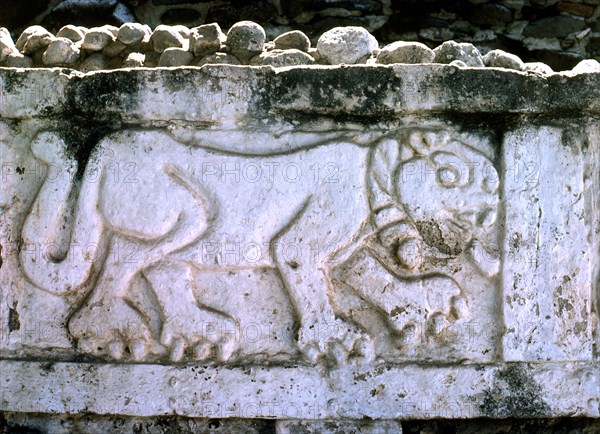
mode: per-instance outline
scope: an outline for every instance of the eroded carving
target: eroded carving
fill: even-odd
[[[495,222],[498,211],[498,175],[489,157],[489,145],[482,139],[431,129],[410,129],[375,135],[368,140],[309,136],[297,150],[259,155],[219,152],[198,133],[187,144],[162,131],[127,131],[109,136],[98,144],[79,181],[76,177],[77,163],[56,133],[41,133],[31,146],[37,160],[66,167],[72,176],[58,184],[45,181],[22,230],[24,244],[44,241],[55,245],[46,261],[33,261],[22,252],[20,260],[27,278],[39,288],[73,299],[74,308],[67,326],[80,352],[119,359],[147,360],[168,356],[174,361],[195,360],[236,361],[247,354],[234,333],[250,315],[235,313],[235,304],[222,299],[262,289],[279,327],[290,331],[286,339],[260,347],[258,359],[265,362],[297,358],[288,342],[293,335],[298,349],[308,361],[326,360],[331,363],[423,356],[406,350],[413,344],[412,330],[421,325],[443,345],[442,330],[469,317],[470,296],[463,285],[486,281],[491,288],[498,269]],[[89,245],[90,262],[65,260],[76,245]],[[129,176],[115,182],[113,169],[120,164],[133,164]],[[236,244],[244,249],[234,252],[226,247]]]

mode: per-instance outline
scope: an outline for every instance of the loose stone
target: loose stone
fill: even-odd
[[[132,45],[136,43],[140,42],[144,40],[149,40],[151,35],[151,31],[149,26],[137,23],[124,23],[119,29],[117,37],[117,40],[122,43],[128,45]]]
[[[219,51],[221,45],[225,43],[226,39],[226,35],[221,30],[220,25],[213,23],[192,28],[190,34],[190,51],[196,56],[202,56]]]
[[[381,49],[376,58],[377,63],[384,64],[404,63],[408,64],[431,63],[435,56],[435,52],[424,44],[416,42],[407,42],[399,41],[390,44]]]
[[[265,43],[266,37],[264,29],[257,23],[250,21],[242,21],[233,25],[227,33],[226,44],[232,55],[238,58],[243,63],[247,63],[253,57],[262,52]]]
[[[116,37],[108,28],[104,27],[98,27],[92,28],[85,35],[81,48],[92,51],[102,51],[106,46],[115,41]]]
[[[4,61],[4,66],[8,67],[17,68],[31,68],[34,66],[34,62],[32,58],[18,52],[16,53],[11,53],[7,55]]]
[[[59,37],[52,41],[44,53],[42,59],[44,65],[53,66],[72,65],[79,61],[80,55],[80,49],[74,42],[67,38]]]
[[[306,65],[315,63],[313,58],[308,54],[297,49],[291,49],[287,50],[273,50],[268,52],[264,52],[252,59],[252,65],[270,65],[276,67]]]
[[[528,62],[523,64],[523,71],[530,71],[545,75],[553,74],[554,72],[552,68],[548,65],[544,63],[540,62]]]
[[[63,26],[57,33],[55,37],[62,38],[66,38],[74,42],[84,41],[85,33],[80,27],[72,25]]]
[[[100,70],[109,69],[109,62],[108,58],[101,53],[94,53],[84,59],[79,69],[83,72],[91,72]]]
[[[135,52],[134,53],[130,53],[125,59],[123,62],[123,67],[126,68],[130,68],[143,67],[144,65],[145,60],[145,56],[143,53]]]
[[[8,30],[2,27],[0,30],[0,62],[4,61],[5,58],[9,55],[19,53],[12,39]]]
[[[462,60],[467,66],[474,67],[484,67],[483,59],[481,54],[477,48],[473,44],[467,43],[458,43],[454,41],[447,41],[442,44],[433,50],[435,54],[434,61],[436,63],[442,63],[447,64],[455,60]]]
[[[326,61],[331,64],[354,64],[361,60],[366,60],[378,46],[377,40],[365,28],[349,26],[350,27],[336,27],[322,34],[317,43],[317,48]]]
[[[296,30],[281,34],[273,40],[275,50],[276,49],[297,49],[304,52],[308,52],[311,46],[310,39],[301,31]]]
[[[596,73],[600,72],[600,62],[594,59],[585,59],[578,63],[572,70],[573,73],[590,73],[594,72]]]
[[[517,56],[498,49],[496,49],[489,52],[483,57],[483,61],[486,67],[497,67],[509,69],[519,70],[523,70],[523,61]]]
[[[117,40],[107,45],[102,51],[103,54],[108,57],[115,57],[119,55],[125,51],[128,46],[121,42]]]
[[[238,58],[230,54],[221,52],[217,52],[201,57],[196,57],[191,63],[191,65],[196,66],[201,66],[207,64],[225,64],[240,65],[241,63]]]
[[[171,47],[166,49],[161,55],[159,61],[158,66],[163,67],[167,67],[184,66],[189,64],[194,57],[192,53],[182,48]]]
[[[168,48],[174,47],[175,48],[182,48],[187,49],[189,45],[189,41],[184,38],[179,31],[170,26],[160,25],[155,28],[150,39],[155,51],[159,53],[163,52]]]
[[[22,53],[27,54],[32,54],[36,52],[44,50],[56,37],[42,27],[38,26],[33,26],[32,32],[28,32],[26,38],[22,41],[21,38],[26,32],[28,29],[24,32],[18,40],[16,46]],[[22,49],[20,46],[21,40],[22,42]]]

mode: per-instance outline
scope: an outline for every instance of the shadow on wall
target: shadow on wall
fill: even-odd
[[[570,69],[584,58],[600,58],[600,7],[595,0],[532,0],[520,2],[505,0],[482,1],[478,0],[447,1],[443,0],[300,0],[296,1],[256,0],[240,1],[157,0],[34,0],[24,2],[3,0],[0,25],[11,29],[14,38],[29,25],[40,24],[55,34],[66,23],[92,27],[107,24],[120,25],[126,22],[142,22],[154,27],[160,24],[180,24],[192,27],[206,23],[217,22],[225,29],[242,20],[251,20],[263,25],[270,40],[284,32],[297,29],[305,32],[315,43],[320,34],[336,26],[361,26],[366,28],[383,44],[397,40],[420,41],[432,48],[447,40],[473,43],[484,53],[497,48],[516,54],[526,61],[542,61],[557,71]]]

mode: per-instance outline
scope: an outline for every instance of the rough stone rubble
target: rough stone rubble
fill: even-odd
[[[552,74],[553,70],[548,65],[538,62],[525,63],[517,56],[495,48],[484,55],[472,43],[444,42],[433,50],[419,42],[394,42],[380,48],[377,39],[364,28],[353,26],[333,28],[320,36],[316,47],[311,47],[310,39],[302,32],[297,30],[281,34],[272,41],[268,41],[263,27],[253,21],[240,21],[232,26],[226,35],[217,23],[205,24],[191,29],[181,25],[159,25],[153,31],[147,24],[127,23],[118,27],[110,25],[90,28],[72,25],[63,26],[55,35],[40,26],[29,26],[14,42],[7,28],[0,28],[0,66],[13,68],[66,67],[86,72],[124,68],[198,66],[207,64],[268,65],[275,67],[307,65],[372,64],[419,64],[434,63],[449,64],[459,67],[495,67],[521,71],[532,71],[542,74]],[[571,72],[600,72],[600,63],[593,59],[585,59],[575,66]]]

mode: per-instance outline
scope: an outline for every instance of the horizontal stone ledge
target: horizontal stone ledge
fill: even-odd
[[[310,66],[283,68],[218,65],[208,65],[201,68],[188,67],[105,71],[85,74],[66,69],[14,69],[0,68],[0,116],[7,119],[48,118],[77,119],[81,121],[124,121],[132,123],[172,120],[196,122],[221,128],[306,120],[302,116],[318,116],[362,122],[391,119],[404,115],[437,112],[468,113],[515,113],[534,114],[547,113],[556,116],[572,113],[600,113],[600,73],[565,73],[546,76],[494,68],[461,68],[447,65],[431,64],[427,65],[353,66]]]
[[[214,367],[195,365],[176,366],[133,364],[50,363],[9,360],[1,360],[0,410],[8,412],[28,412],[58,414],[104,414],[146,416],[169,415],[184,415],[188,417],[227,418],[325,419],[417,419],[495,417],[600,417],[599,391],[600,387],[600,363],[516,363],[496,365],[431,366],[417,365],[383,365],[366,368],[346,367],[325,372],[313,367]]]

